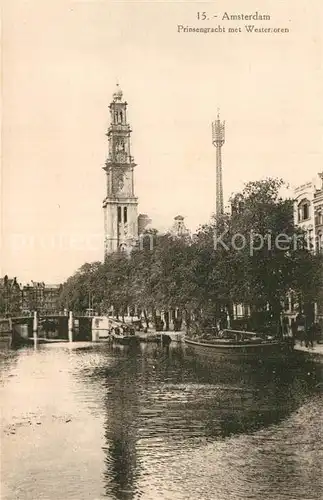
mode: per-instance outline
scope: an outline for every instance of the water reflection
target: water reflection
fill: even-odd
[[[3,348],[5,349],[0,349],[0,380],[3,384],[7,378],[5,377],[12,376],[11,372],[14,366],[18,363],[19,357],[19,351],[12,350],[8,348]]]
[[[101,345],[78,348],[66,346],[25,350],[12,354],[3,360],[1,369],[9,417],[19,422],[25,421],[24,406],[10,395],[20,394],[23,381],[33,388],[29,395],[28,406],[37,416],[37,422],[21,428],[17,435],[7,437],[11,447],[15,445],[23,460],[17,462],[7,454],[4,463],[9,485],[7,499],[23,499],[47,498],[51,500],[88,498],[118,500],[194,500],[240,500],[266,498],[271,499],[315,500],[321,497],[320,420],[323,409],[322,397],[315,389],[322,376],[321,367],[313,364],[275,365],[243,365],[229,362],[205,363],[199,358],[192,358],[181,348],[162,349],[153,345],[144,345],[138,350]],[[45,392],[54,377],[58,385]],[[24,437],[23,441],[12,442],[19,435]]]
[[[134,352],[125,347],[113,351],[114,362],[107,368],[98,366],[91,379],[92,383],[103,378],[106,393],[105,400],[105,433],[106,445],[104,449],[106,455],[104,479],[107,497],[122,500],[138,498],[143,495],[151,481],[150,474],[156,474],[155,468],[174,463],[179,453],[195,450],[215,441],[222,441],[231,436],[251,434],[267,427],[279,424],[308,399],[319,376],[317,367],[311,365],[300,370],[297,366],[288,370],[284,365],[256,366],[233,363],[204,363],[186,356],[183,349],[163,349],[144,345],[142,351]],[[262,470],[272,474],[265,453],[256,459]],[[286,463],[286,473],[292,474],[294,465]]]
[[[140,373],[140,364],[136,357],[118,358],[112,369],[106,370],[104,374],[106,391],[105,406],[106,415],[105,426],[105,437],[107,445],[104,449],[106,453],[106,469],[104,475],[107,498],[114,498],[122,500],[134,498],[136,491],[136,481],[140,471],[140,465],[137,450],[137,441],[139,437],[139,416],[140,408],[138,380]]]

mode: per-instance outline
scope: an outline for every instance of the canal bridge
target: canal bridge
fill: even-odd
[[[24,314],[17,316],[11,318],[14,331],[18,334],[25,338],[31,338],[35,336],[42,338],[61,340],[82,341],[91,340],[92,330],[92,320],[93,316],[79,313],[55,311],[56,312],[44,313],[35,311],[31,314]]]

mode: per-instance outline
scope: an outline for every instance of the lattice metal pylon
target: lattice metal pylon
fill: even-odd
[[[219,112],[217,118],[212,124],[212,142],[216,149],[216,217],[220,216],[224,211],[223,196],[222,166],[222,147],[225,141],[225,121],[220,122]]]

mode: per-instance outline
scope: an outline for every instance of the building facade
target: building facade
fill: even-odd
[[[17,279],[6,276],[4,278],[0,278],[0,315],[8,316],[16,316],[20,314],[29,314],[35,311],[37,311],[43,314],[53,314],[59,312],[59,299],[62,287],[60,284],[46,284],[43,282],[33,282],[23,285],[18,283]]]
[[[17,282],[17,278],[10,278],[6,275],[4,278],[0,278],[0,315],[6,316],[19,313],[21,311],[22,303],[22,292],[20,284]]]
[[[314,223],[316,238],[316,252],[323,252],[323,172],[319,174],[320,184],[316,189],[314,193],[313,205],[314,209]]]
[[[187,238],[190,236],[190,232],[186,226],[184,221],[184,217],[180,215],[176,215],[178,216],[174,217],[174,221],[170,231],[171,234],[176,237],[183,237]]]
[[[323,172],[317,176],[319,178],[296,188],[294,194],[294,221],[296,225],[300,227],[306,232],[309,248],[314,252],[320,252],[323,248]]]
[[[304,230],[306,234],[308,248],[315,253],[323,252],[323,171],[317,178],[308,183],[302,185],[296,188],[294,194],[294,220],[295,224]],[[323,290],[322,296],[318,297],[318,301],[314,304],[314,313],[315,321],[323,323]],[[292,294],[289,298],[289,302],[286,306],[286,312],[290,315],[294,315],[301,308]]]
[[[323,253],[323,171],[319,175],[320,183],[317,188],[314,194],[314,198],[313,202],[314,208],[314,222],[316,238],[316,252]],[[316,318],[321,324],[323,329],[323,291],[322,289],[320,295],[316,304]]]
[[[138,234],[141,235],[143,234],[145,230],[147,230],[152,221],[147,214],[139,214],[138,219]]]
[[[109,145],[109,152],[104,169],[106,173],[106,196],[103,202],[104,220],[105,255],[118,251],[130,251],[136,243],[138,239],[138,200],[134,192],[134,169],[136,165],[131,154],[131,129],[127,119],[127,103],[123,98],[122,90],[117,86],[113,99],[109,107],[110,111],[110,125],[107,134]]]
[[[31,284],[27,284],[23,286],[21,291],[22,297],[22,313],[29,313],[35,310],[43,314],[54,314],[58,312],[60,308],[59,305],[59,298],[62,286],[58,284],[46,284],[43,282],[36,282],[32,281]]]
[[[314,212],[314,206],[313,201],[316,188],[314,181],[311,181],[296,188],[294,194],[294,223],[299,227],[305,231],[308,244],[315,247],[315,235]]]

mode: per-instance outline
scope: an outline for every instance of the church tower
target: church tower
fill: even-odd
[[[127,103],[123,98],[123,94],[118,84],[117,89],[113,95],[113,99],[109,107],[110,111],[110,125],[106,134],[109,142],[109,152],[104,169],[106,173],[106,183],[107,195],[103,202],[104,218],[105,248],[105,255],[118,251],[130,251],[138,239],[138,216],[137,212],[138,200],[135,196],[134,191],[134,168],[136,165],[131,154],[130,136],[132,131],[127,121]]]

